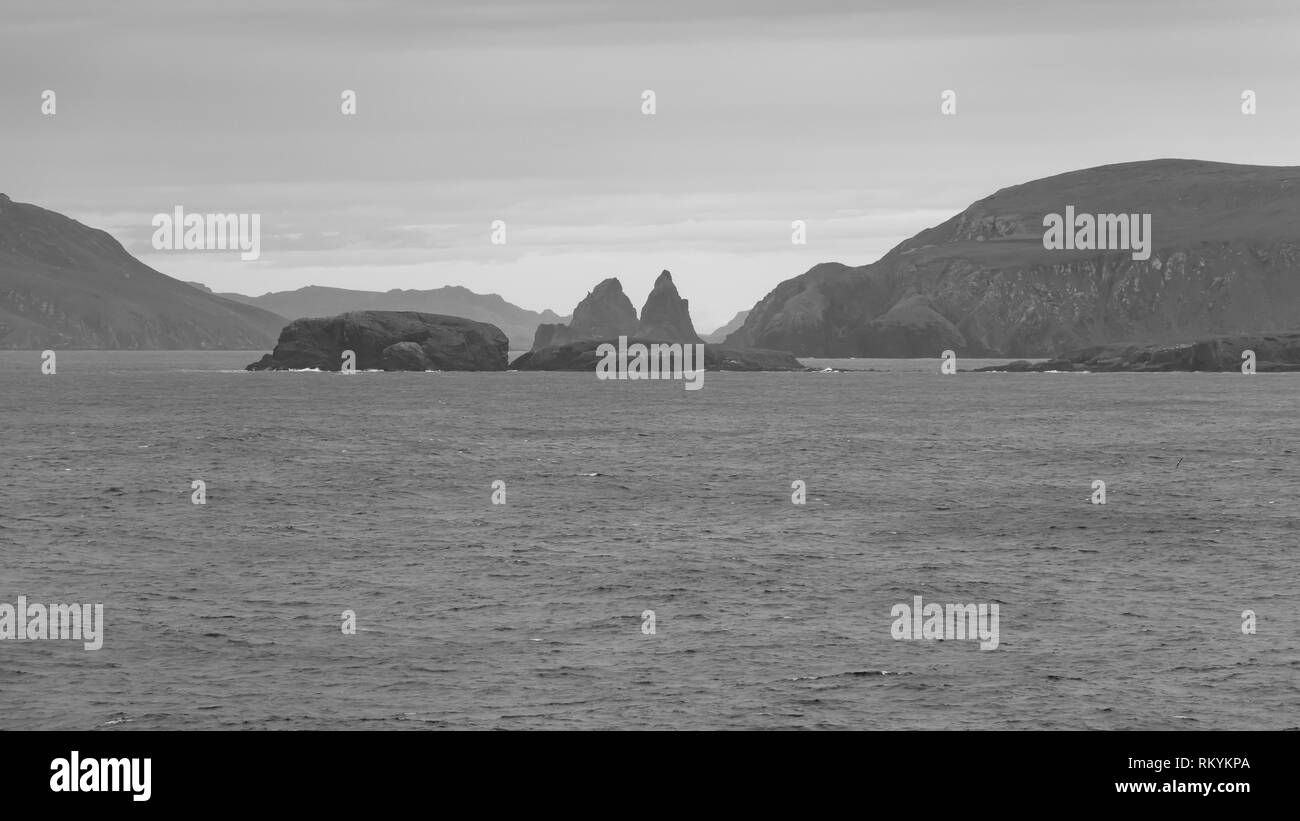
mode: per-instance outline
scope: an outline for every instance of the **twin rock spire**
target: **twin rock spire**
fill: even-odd
[[[556,323],[539,325],[534,338],[533,350],[585,340],[610,340],[621,336],[656,341],[687,344],[703,342],[696,332],[690,317],[688,300],[681,298],[668,271],[664,270],[657,279],[642,309],[639,321],[636,311],[617,278],[611,277],[598,284],[577,306],[568,325]]]

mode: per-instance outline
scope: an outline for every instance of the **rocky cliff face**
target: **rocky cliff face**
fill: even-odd
[[[689,302],[680,296],[672,280],[671,273],[664,269],[657,279],[643,307],[636,335],[647,339],[686,343],[697,343],[702,341],[695,331],[689,312]]]
[[[576,307],[569,324],[555,323],[539,324],[534,337],[533,350],[555,345],[560,345],[575,341],[635,334],[638,322],[636,311],[617,278],[607,278],[598,284]]]
[[[259,308],[231,302],[160,273],[132,257],[111,235],[37,206],[14,202],[0,193],[0,348],[36,349],[55,348],[109,349],[254,349],[271,345],[284,319]]]
[[[326,318],[297,319],[285,327],[273,352],[248,366],[248,370],[280,370],[314,368],[336,372],[341,369],[344,351],[351,350],[356,354],[356,370],[505,370],[508,357],[508,340],[504,333],[493,325],[456,317],[415,312],[362,311]]]
[[[1119,342],[1159,344],[1232,334],[1256,334],[1295,327],[1300,321],[1300,168],[1247,166],[1180,160],[1156,160],[1083,170],[1004,189],[897,246],[877,262],[857,268],[828,262],[781,284],[755,306],[740,329],[726,337],[727,346],[778,348],[807,356],[934,356],[947,348],[968,356],[1047,356],[1060,351]],[[1134,260],[1131,251],[1051,250],[1043,248],[1043,215],[1063,212],[1070,205],[1079,213],[1151,214],[1153,242],[1150,259]]]

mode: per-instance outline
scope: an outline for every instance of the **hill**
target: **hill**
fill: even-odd
[[[1238,165],[1187,160],[1165,159],[1083,169],[1003,189],[904,242],[874,263],[857,267],[827,262],[778,285],[753,308],[742,327],[725,338],[728,346],[786,349],[802,356],[935,356],[949,347],[966,356],[1049,356],[1056,352],[1117,343],[1164,344],[1225,335],[1267,333],[1295,327],[1300,320],[1300,168]],[[1136,259],[1130,250],[1051,250],[1044,247],[1044,215],[1064,213],[1069,205],[1079,214],[1151,214],[1150,258]]]
[[[131,256],[110,234],[32,204],[16,203],[0,193],[0,349],[262,349],[274,343],[284,319],[262,309],[225,300],[160,273]]]

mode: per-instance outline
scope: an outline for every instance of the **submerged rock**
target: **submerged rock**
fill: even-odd
[[[248,366],[247,370],[277,370],[315,368],[332,371],[340,371],[345,350],[356,353],[356,369],[409,370],[505,370],[508,358],[508,339],[496,325],[451,316],[401,311],[362,311],[342,314],[334,317],[298,319],[284,327],[274,351]]]

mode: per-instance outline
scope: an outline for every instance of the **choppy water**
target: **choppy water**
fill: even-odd
[[[36,352],[0,353],[3,459],[0,463],[0,601],[103,602],[107,637],[96,653],[70,641],[0,641],[0,728],[1279,728],[1300,726],[1298,374],[939,374],[934,362],[860,361],[878,373],[707,374],[702,391],[685,391],[680,382],[602,382],[584,373],[232,373],[261,353],[59,353],[57,376],[41,376]],[[893,641],[890,608],[917,595],[934,602],[999,603],[1000,647],[986,652],[970,641]],[[1107,505],[1089,504],[1092,479],[1107,481]],[[207,482],[207,505],[191,505],[191,479]],[[794,479],[808,483],[807,505],[790,503]],[[341,634],[343,610],[357,612],[358,634]],[[1244,609],[1258,613],[1258,634],[1242,635]],[[490,504],[495,479],[506,482],[506,505]],[[641,633],[645,609],[656,611],[656,635]]]

